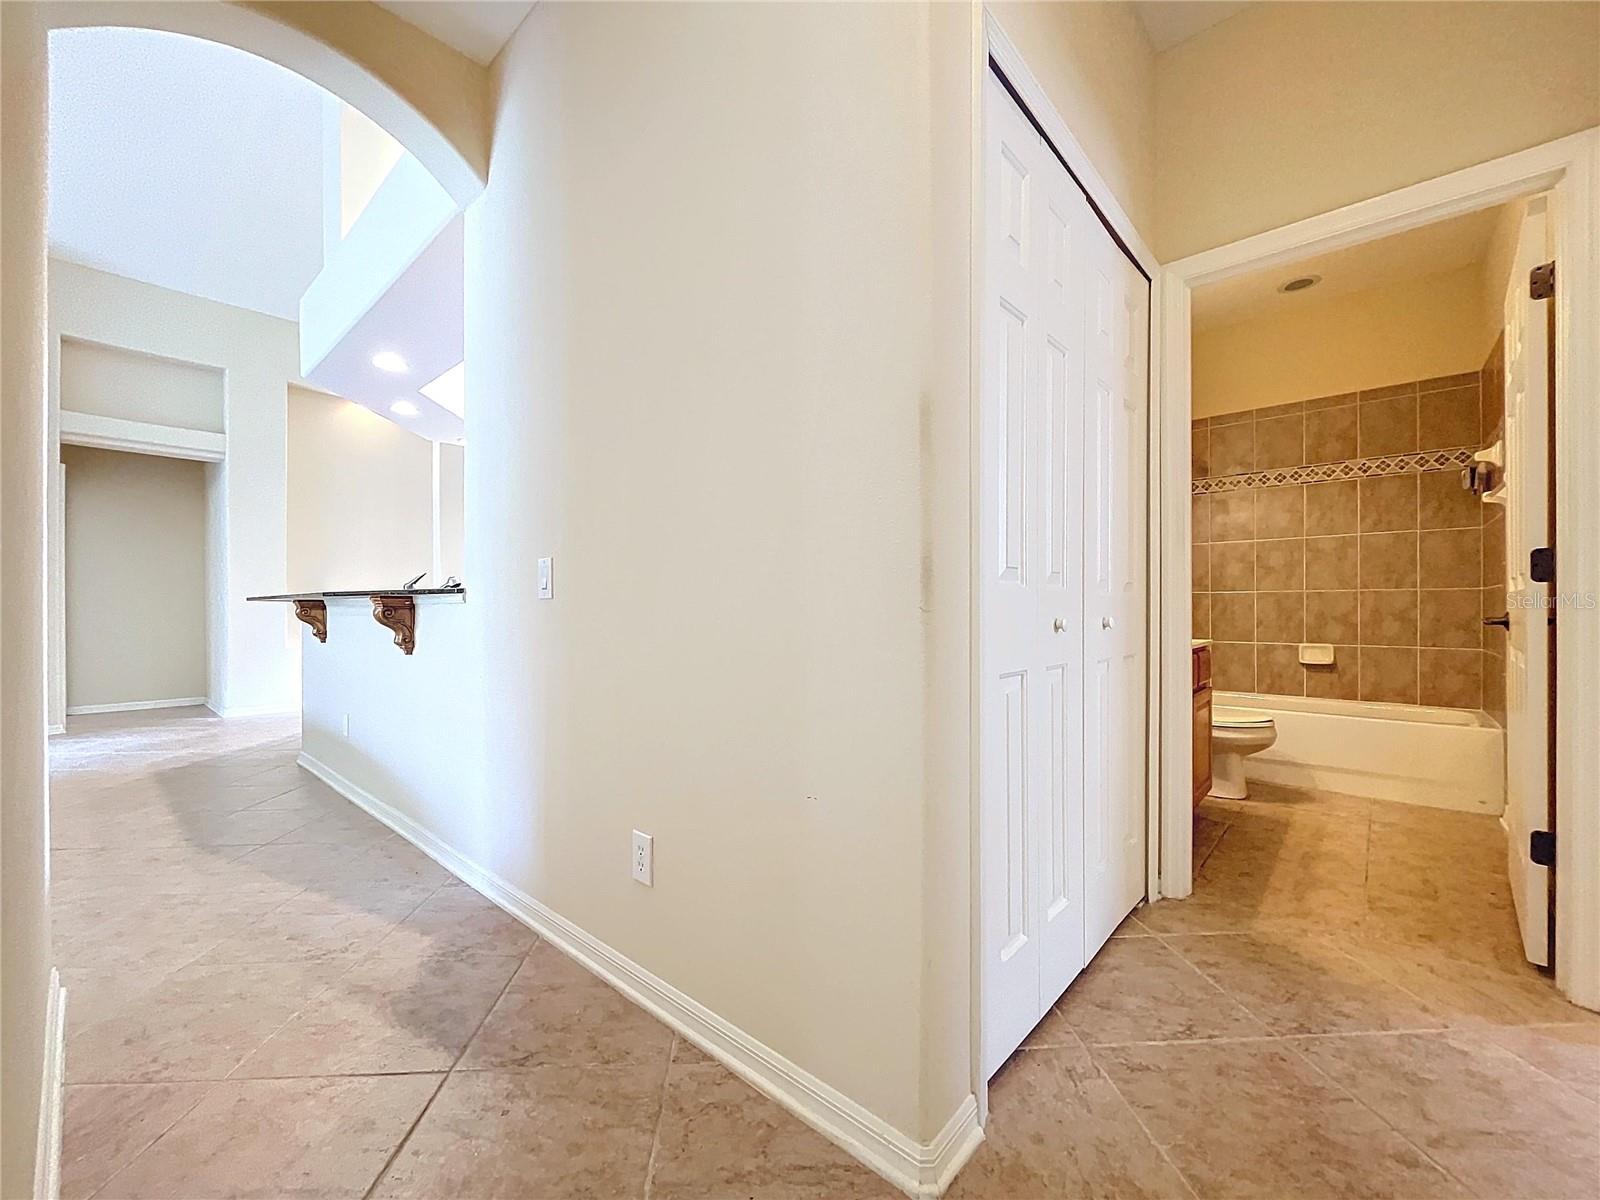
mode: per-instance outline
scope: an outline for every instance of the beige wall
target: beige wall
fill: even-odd
[[[1483,266],[1476,264],[1438,275],[1321,299],[1314,294],[1291,299],[1278,314],[1196,331],[1193,336],[1191,372],[1193,416],[1201,417],[1380,387],[1397,381],[1422,379],[1478,370],[1494,335],[1484,335],[1485,278]]]
[[[45,259],[46,52],[42,13],[34,3],[0,3],[0,274],[0,489],[0,655],[0,964],[0,1196],[33,1196],[51,961],[48,908],[44,666],[45,588]]]
[[[200,462],[64,445],[60,456],[65,468],[66,696],[68,709],[207,696],[206,514],[206,469]]]
[[[224,432],[225,383],[223,370],[171,360],[63,337],[60,348],[59,369],[60,405],[66,410],[208,432]]]
[[[1165,262],[1600,124],[1600,6],[1592,3],[1329,3],[1262,3],[1159,55],[1156,75],[1157,255]]]
[[[286,571],[286,389],[299,379],[298,338],[294,323],[52,258],[49,264],[49,344],[52,357],[51,404],[61,403],[60,388],[72,382],[57,348],[75,339],[119,352],[102,358],[101,382],[114,389],[121,370],[139,368],[127,378],[137,385],[153,359],[187,366],[187,370],[214,379],[225,376],[223,421],[227,440],[225,461],[209,473],[213,517],[208,522],[208,569],[209,703],[223,712],[284,711],[296,705],[299,661],[293,651],[293,618],[276,606],[247,603],[246,596],[283,591]],[[135,414],[158,423],[172,417],[160,387],[121,393],[140,402]],[[51,615],[58,631],[65,612],[59,597]]]
[[[430,443],[357,404],[300,388],[290,388],[287,418],[288,590],[334,590],[397,585],[430,568],[432,559],[432,452]]]
[[[1039,3],[1004,0],[986,5],[1016,47],[1147,243],[1152,242],[1156,218],[1156,58],[1130,3]]]
[[[445,798],[416,817],[453,845],[917,1140],[932,1138],[970,1089],[968,826],[968,290],[973,11],[956,5],[538,5],[497,62],[496,152],[488,191],[467,220],[468,387],[486,400],[469,405],[468,566],[485,674],[483,799],[475,812]],[[656,886],[633,884],[622,856],[634,827],[656,836]],[[555,601],[530,603],[538,555],[555,557]]]

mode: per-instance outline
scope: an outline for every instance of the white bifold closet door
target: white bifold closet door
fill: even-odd
[[[985,184],[987,225],[981,449],[980,770],[983,954],[983,1055],[986,1074],[996,1071],[1145,893],[1146,446],[1148,285],[1100,223],[1083,194],[992,74],[988,80]]]

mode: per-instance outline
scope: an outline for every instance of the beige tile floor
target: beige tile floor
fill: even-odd
[[[296,727],[279,719],[229,721],[182,709],[157,715],[76,719],[52,745],[55,944],[70,999],[64,1197],[323,1197],[881,1197],[895,1194],[881,1181],[295,766]],[[960,1197],[1307,1196],[1592,1196],[1600,1183],[1600,1021],[1565,1004],[1517,952],[1493,820],[1333,797],[1278,794],[1245,804],[1206,803],[1197,822],[1199,885],[1194,899],[1139,910],[994,1080],[988,1138],[950,1193]]]

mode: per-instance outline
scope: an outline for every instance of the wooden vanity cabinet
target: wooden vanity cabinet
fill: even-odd
[[[1211,651],[1209,646],[1194,646],[1192,650],[1192,742],[1193,803],[1196,807],[1209,794],[1212,783],[1212,702]]]

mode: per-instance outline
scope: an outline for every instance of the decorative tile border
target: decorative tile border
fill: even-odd
[[[1472,462],[1475,452],[1471,447],[1347,460],[1196,479],[1192,481],[1192,495],[1228,492],[1245,489],[1315,483],[1337,480],[1419,473],[1465,466]]]

